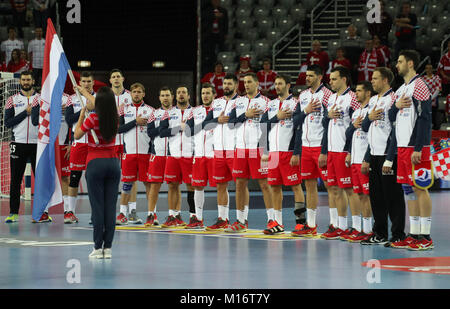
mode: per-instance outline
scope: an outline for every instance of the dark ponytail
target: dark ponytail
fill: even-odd
[[[97,93],[95,100],[95,110],[99,120],[99,129],[102,136],[104,140],[108,142],[115,138],[118,130],[118,113],[116,105],[115,98],[113,91],[108,87],[101,87]]]

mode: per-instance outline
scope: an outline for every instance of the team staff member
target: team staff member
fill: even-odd
[[[20,188],[26,165],[30,159],[33,172],[35,171],[37,146],[38,129],[40,96],[34,89],[34,79],[32,73],[28,71],[25,71],[20,74],[20,91],[15,95],[8,98],[5,108],[4,121],[6,127],[12,129],[12,137],[10,145],[10,214],[5,221],[7,223],[17,222],[19,217],[20,197]],[[45,222],[52,220],[45,211],[39,222]]]
[[[115,230],[115,213],[117,198],[117,190],[120,180],[120,164],[115,149],[115,139],[118,128],[118,113],[114,98],[114,94],[110,88],[106,87],[100,88],[95,98],[86,88],[77,86],[78,91],[89,101],[88,105],[80,110],[80,116],[75,128],[74,137],[78,140],[82,138],[87,132],[88,138],[88,152],[86,160],[86,176],[89,199],[92,210],[92,215],[94,248],[89,257],[99,259],[103,258],[107,259],[112,257],[112,253],[111,249]],[[94,140],[90,131],[93,129],[99,140],[99,145],[95,144]],[[94,109],[85,120],[86,109],[94,108]]]

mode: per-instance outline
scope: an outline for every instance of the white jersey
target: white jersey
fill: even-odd
[[[60,129],[58,136],[59,141],[59,145],[65,145],[65,142],[68,135],[69,129],[68,125],[65,120],[65,116],[63,112],[62,114],[62,117]],[[63,93],[62,100],[61,102],[62,108],[66,108],[68,100],[69,100],[69,95],[65,93]]]
[[[73,112],[76,113],[80,112],[82,108],[86,105],[87,101],[85,97],[81,95],[81,96],[83,103],[82,105],[77,96],[76,94],[74,94],[69,97],[66,107],[67,108],[71,106],[73,107]],[[88,143],[88,134],[85,134],[84,136],[79,139],[74,139],[74,144],[79,144]],[[72,126],[72,132],[75,132],[77,122],[74,122]],[[92,93],[93,96],[96,97],[96,93]],[[87,111],[86,109],[86,113],[88,113]]]
[[[368,132],[368,143],[370,147],[370,154],[376,156],[383,156],[387,154],[387,143],[392,130],[392,126],[389,120],[388,116],[388,112],[392,105],[395,101],[395,97],[394,93],[392,89],[388,91],[380,97],[377,95],[372,97],[369,102],[368,106],[369,110],[368,113],[372,112],[374,109],[377,110],[382,109],[383,113],[381,114],[382,118],[371,122]]]
[[[147,119],[153,114],[154,110],[152,107],[147,105],[143,101],[139,104],[129,103],[130,104],[123,105],[120,111],[120,115],[123,122],[120,127],[128,127],[126,132],[123,133],[124,141],[124,153],[129,154],[146,154],[150,153],[150,138],[147,133],[147,126],[143,126],[137,125],[136,120],[137,116]]]
[[[302,113],[311,101],[317,99],[321,102],[320,111],[310,113],[306,116],[302,126],[302,146],[309,147],[320,147],[321,145],[324,130],[322,122],[324,110],[326,110],[328,106],[328,101],[333,92],[331,91],[322,84],[317,90],[313,93],[310,88],[301,92],[299,96],[299,102]]]
[[[235,102],[235,111],[237,119],[243,119],[243,123],[239,121],[236,125],[236,149],[256,149],[260,147],[259,143],[262,135],[262,129],[260,124],[261,116],[255,117],[248,120],[244,115],[248,109],[253,108],[260,109],[258,110],[266,111],[268,105],[269,99],[259,93],[255,97],[250,99],[246,96],[238,98]]]
[[[192,116],[192,107],[190,106],[184,110],[179,109],[178,107],[174,107],[167,111],[166,112],[162,119],[161,133],[161,137],[167,136],[169,137],[168,141],[169,145],[170,156],[175,157],[192,157],[194,148],[193,138],[191,134],[180,130],[176,132],[174,130],[179,129],[182,121],[188,122],[190,116]],[[166,127],[166,123],[163,122],[168,120],[168,127]],[[187,126],[185,130],[191,130]],[[164,130],[169,130],[165,133]]]
[[[362,164],[368,145],[367,132],[363,132],[362,128],[359,128],[354,131],[352,136],[351,159],[351,164]],[[359,117],[365,118],[369,110],[369,106],[367,104],[364,108],[362,107],[356,110],[352,115],[352,123]]]
[[[340,111],[341,115],[338,119],[330,119],[328,127],[328,140],[327,138],[328,146],[328,151],[333,152],[344,152],[344,148],[346,143],[346,137],[345,133],[351,121],[351,116],[352,112],[360,108],[360,103],[357,101],[355,93],[348,88],[338,97],[337,93],[333,93],[330,97],[328,103],[328,111],[335,107],[335,109]]]
[[[151,153],[152,153],[157,156],[167,156],[168,154],[168,137],[160,137],[158,132],[158,135],[154,137],[151,144],[152,148]],[[162,108],[158,108],[160,109],[155,109],[148,119],[148,127],[153,121],[153,128],[159,128],[161,120],[166,112],[167,111]]]
[[[118,111],[120,117],[120,110],[122,106],[127,104],[132,103],[132,99],[131,94],[129,90],[124,89],[122,93],[118,95],[115,95],[116,106]],[[117,134],[116,137],[115,144],[116,146],[124,144],[123,143],[123,134]]]
[[[194,123],[194,128],[192,128],[194,136],[194,157],[203,157],[214,158],[213,140],[214,142],[214,130],[206,128],[207,129],[199,129],[206,117],[208,113],[211,109],[211,107],[206,108],[205,106],[199,106],[192,109],[192,115],[188,118],[192,118]],[[199,132],[195,132],[199,130]]]
[[[213,146],[214,150],[219,151],[227,150],[231,151],[235,149],[236,141],[236,132],[234,129],[234,125],[230,126],[227,122],[226,124],[218,124],[214,126],[213,137]],[[212,104],[212,116],[214,119],[218,118],[223,111],[224,116],[230,116],[232,110],[236,101],[240,97],[236,94],[228,101],[226,97],[222,97],[214,100]]]
[[[285,152],[293,150],[294,142],[294,135],[293,118],[291,118],[278,121],[277,123],[267,123],[270,127],[269,136],[268,134],[269,142],[269,152]],[[269,102],[267,110],[268,115],[268,119],[273,119],[271,118],[276,117],[279,110],[288,110],[293,113],[298,105],[298,101],[290,94],[286,99],[282,101],[278,98]]]

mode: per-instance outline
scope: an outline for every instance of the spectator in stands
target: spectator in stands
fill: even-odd
[[[276,99],[277,95],[275,88],[275,79],[277,75],[277,73],[271,69],[271,61],[269,58],[265,58],[264,60],[263,58],[263,69],[257,72],[257,76],[259,81],[259,89],[261,93],[262,94],[267,97],[271,99]]]
[[[320,41],[316,40],[315,39],[312,43],[312,50],[307,54],[306,61],[307,66],[315,64],[319,65],[323,70],[323,72],[327,72],[329,64],[329,57],[327,52],[321,50],[321,45]]]
[[[438,108],[439,110],[439,95],[442,89],[441,79],[438,74],[433,74],[433,66],[430,62],[425,67],[425,72],[421,78],[429,88],[432,99],[432,121],[434,130],[439,130],[445,116],[439,113]]]
[[[395,34],[397,38],[397,43],[395,47],[395,58],[397,58],[399,53],[401,50],[414,49],[416,48],[416,34],[417,16],[413,13],[411,13],[411,4],[408,2],[403,2],[401,12],[397,16],[394,22],[397,28]]]
[[[32,65],[30,59],[26,50],[25,49],[21,49],[20,52],[20,59],[25,65],[25,70],[28,71],[32,71]]]
[[[11,0],[11,5],[13,13],[13,24],[18,30],[18,36],[23,39],[24,35],[22,27],[26,25],[26,16],[28,0]]]
[[[347,67],[350,71],[352,68],[352,66],[350,61],[345,56],[345,49],[342,47],[340,47],[336,49],[336,55],[335,59],[332,62],[331,69],[332,69],[340,65],[341,66]]]
[[[371,81],[373,72],[375,68],[383,66],[384,60],[381,54],[374,48],[372,39],[367,39],[365,43],[365,49],[360,56],[358,68],[358,82],[363,81]]]
[[[387,13],[384,9],[385,5],[383,0],[380,0],[381,22],[382,23],[368,23],[368,30],[372,37],[376,36],[375,35],[379,36],[380,40],[383,45],[389,45],[388,38],[389,33],[392,27],[393,22],[392,18],[389,13]]]
[[[214,66],[214,72],[207,73],[201,80],[201,84],[208,83],[214,86],[216,91],[216,97],[218,98],[223,96],[224,95],[223,86],[223,81],[226,74],[224,71],[224,67],[222,63],[220,62],[216,62]]]
[[[250,62],[251,58],[249,57],[240,57],[240,62],[239,67],[235,74],[239,81],[238,91],[237,89],[238,94],[242,96],[246,94],[246,91],[244,85],[244,78],[245,74],[249,73],[254,71],[251,69]]]
[[[390,65],[390,59],[391,53],[389,47],[387,46],[382,43],[380,38],[378,35],[374,35],[372,40],[373,42],[374,48],[381,54],[383,58],[384,66],[389,67]]]
[[[37,87],[41,87],[42,72],[44,59],[45,41],[43,37],[43,29],[39,27],[35,27],[35,38],[29,42],[28,47],[29,58],[32,64],[33,68],[33,72],[35,79],[35,84]]]
[[[220,52],[224,50],[224,44],[228,30],[228,13],[226,9],[220,6],[220,0],[211,0],[210,4],[202,11],[202,42],[203,50],[202,48],[203,60],[203,74],[205,74],[212,66],[216,59],[216,55]]]
[[[438,72],[442,79],[442,94],[445,98],[450,92],[450,39],[447,43],[447,53],[442,56],[439,63],[438,68]]]
[[[19,73],[23,71],[27,71],[28,67],[26,62],[20,58],[20,50],[18,49],[14,49],[11,53],[11,59],[8,63],[7,67],[7,71],[13,73]]]
[[[8,27],[8,40],[3,41],[1,44],[0,48],[2,57],[1,57],[3,61],[7,64],[8,64],[11,59],[11,52],[15,49],[23,49],[24,45],[22,41],[17,39],[16,38],[16,31],[14,27]]]
[[[5,15],[9,15],[12,14],[11,4],[10,0],[0,0],[0,14],[1,16]],[[1,64],[0,66],[1,68]]]
[[[348,35],[345,39],[342,40],[342,45],[345,49],[346,55],[350,62],[352,66],[351,70],[352,76],[352,80],[357,80],[357,71],[359,58],[363,50],[363,42],[361,38],[357,34],[357,29],[352,23],[347,27]]]
[[[32,0],[33,14],[33,18],[35,27],[39,27],[45,30],[46,30],[47,23],[47,19],[49,15],[49,0]]]

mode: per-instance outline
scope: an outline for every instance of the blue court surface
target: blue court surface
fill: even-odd
[[[11,224],[3,223],[9,209],[9,200],[1,199],[0,248],[0,289],[45,289],[49,288],[100,289],[277,289],[433,289],[450,288],[450,203],[450,191],[432,192],[433,210],[432,237],[436,247],[432,251],[417,252],[400,249],[391,249],[380,246],[363,246],[338,240],[329,240],[288,237],[295,226],[292,194],[285,194],[283,218],[287,234],[280,236],[266,236],[261,233],[266,223],[266,215],[260,193],[250,193],[249,231],[245,234],[209,233],[202,231],[187,231],[182,229],[160,230],[150,230],[137,225],[116,228],[111,260],[89,260],[88,256],[92,249],[92,229],[89,224],[90,212],[87,196],[82,196],[77,207],[78,224],[63,225],[62,209],[50,209],[50,215],[55,219],[53,223],[31,224],[30,202],[22,203],[19,222]],[[326,194],[320,193],[317,230],[322,233],[327,229],[329,218]],[[215,193],[206,193],[204,217],[207,225],[214,224],[217,214],[215,207]],[[161,224],[167,215],[167,194],[161,194],[158,204],[158,217]],[[141,193],[138,197],[138,214],[144,221],[147,213],[145,196]],[[234,194],[230,192],[230,220],[235,221]],[[182,196],[182,214],[184,221],[188,220],[186,194]],[[364,263],[371,260],[376,268],[366,267]],[[407,220],[406,232],[410,225]]]

